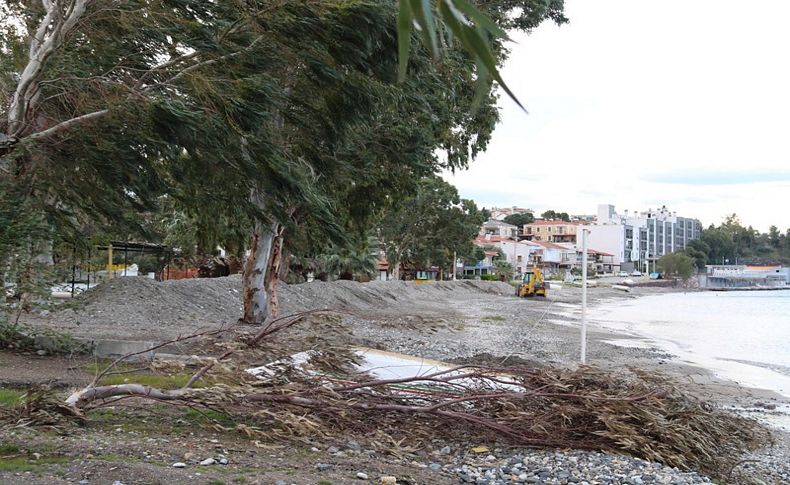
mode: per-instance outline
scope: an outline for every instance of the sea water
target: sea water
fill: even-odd
[[[790,290],[770,291],[696,292],[662,294],[630,300],[606,303],[590,310],[590,323],[641,337],[637,344],[654,346],[677,356],[686,362],[712,370],[716,375],[735,381],[744,386],[771,390],[790,398]]]

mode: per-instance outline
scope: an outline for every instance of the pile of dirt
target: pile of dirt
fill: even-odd
[[[52,324],[75,335],[97,338],[140,339],[158,340],[165,337],[194,332],[198,329],[215,327],[235,322],[242,314],[241,278],[237,275],[222,278],[177,280],[161,282],[139,277],[119,278],[100,285],[82,294],[65,309],[31,323]],[[507,283],[464,280],[417,284],[413,282],[394,281],[361,283],[350,281],[316,282],[293,285],[280,284],[278,288],[281,315],[314,309],[333,309],[357,312],[380,311],[413,311],[415,303],[439,308],[451,297],[457,298],[458,294],[481,294],[510,295],[513,290]]]

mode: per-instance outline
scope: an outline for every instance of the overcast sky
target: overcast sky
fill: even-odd
[[[665,205],[679,215],[699,218],[704,224],[719,223],[725,214],[736,212],[744,223],[764,231],[773,223],[783,231],[790,227],[790,32],[790,1],[666,0],[660,2],[641,0],[566,0],[566,13],[571,23],[560,27],[546,23],[529,36],[518,36],[502,75],[528,109],[527,115],[505,96],[500,100],[501,120],[486,153],[479,156],[468,171],[444,176],[457,186],[462,196],[474,199],[480,206],[518,206],[534,208],[538,213],[550,208],[577,214],[595,214],[597,203],[613,203],[618,211],[655,208]]]

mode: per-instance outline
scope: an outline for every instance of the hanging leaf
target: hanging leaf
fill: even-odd
[[[458,38],[462,46],[472,58],[478,69],[478,87],[473,107],[477,109],[490,87],[491,78],[500,84],[505,92],[521,109],[527,111],[504,81],[498,69],[495,53],[488,36],[496,38],[509,39],[507,33],[486,15],[467,0],[438,0],[438,14],[447,30],[448,39]],[[399,65],[399,80],[404,80],[406,75],[410,44],[411,27],[414,21],[419,26],[422,42],[430,49],[434,56],[438,56],[437,31],[439,27],[434,21],[430,0],[400,0],[400,9],[398,19]]]

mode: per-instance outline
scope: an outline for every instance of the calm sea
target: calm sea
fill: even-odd
[[[790,398],[790,290],[756,292],[705,292],[677,293],[649,296],[633,300],[607,303],[590,310],[590,322],[596,324],[641,337],[643,343],[654,346],[678,356],[684,361],[710,369],[719,376],[733,380],[745,386],[773,390]]]

